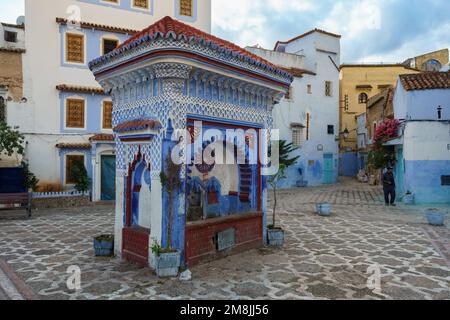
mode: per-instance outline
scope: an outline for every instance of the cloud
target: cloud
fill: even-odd
[[[265,1],[241,0],[213,0],[213,33],[243,46],[258,44],[271,49],[277,40],[287,40],[317,27],[342,35],[342,62],[373,62],[377,61],[398,62],[423,53],[450,47],[450,1],[446,0],[332,0],[313,1],[309,0],[269,0]]]

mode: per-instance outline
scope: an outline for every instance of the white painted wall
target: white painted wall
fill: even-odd
[[[287,67],[306,69],[317,75],[304,74],[302,78],[296,77],[292,85],[292,96],[290,100],[283,99],[280,104],[276,105],[273,112],[274,122],[274,128],[280,129],[280,139],[292,142],[292,137],[291,123],[299,123],[305,126],[302,146],[298,153],[301,157],[299,161],[304,163],[310,160],[323,162],[323,153],[333,153],[334,159],[338,159],[338,143],[335,138],[339,133],[339,72],[331,61],[329,56],[333,59],[336,65],[340,65],[340,42],[338,38],[316,32],[286,45],[284,53],[252,48],[248,49],[275,64]],[[332,97],[325,96],[325,81],[332,81]],[[306,136],[307,113],[310,114],[309,140],[305,142]],[[298,173],[293,172],[289,174],[288,180],[292,179],[290,187],[299,177]],[[309,179],[309,185],[320,185],[322,179]],[[327,125],[334,125],[334,135],[327,134]],[[311,95],[306,91],[309,84],[312,88]],[[323,147],[323,151],[318,151],[319,144]],[[336,167],[336,178],[338,168]],[[329,51],[326,53],[322,50]]]
[[[23,28],[19,28],[11,25],[4,25],[0,23],[0,48],[15,49],[25,49],[25,33]],[[17,33],[17,42],[9,42],[5,41],[4,34],[5,31],[8,31]]]
[[[404,134],[404,159],[407,161],[420,161],[424,160],[439,161],[450,161],[450,150],[448,146],[450,143],[450,124],[445,122],[430,121],[418,122],[411,121],[406,123]]]
[[[398,80],[394,98],[394,114],[396,119],[407,120],[438,120],[437,111],[438,106],[441,106],[442,110],[442,116],[441,120],[450,120],[450,89],[415,90],[411,91],[406,91],[403,87],[400,81]]]

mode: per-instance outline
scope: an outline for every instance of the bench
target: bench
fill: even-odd
[[[31,193],[25,193],[27,192],[23,193],[0,193],[0,205],[2,205],[1,209],[11,209],[22,208],[26,209],[28,213],[28,217],[31,217],[32,213],[31,206]],[[18,208],[17,205],[21,205]]]

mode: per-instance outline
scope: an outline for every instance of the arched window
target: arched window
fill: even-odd
[[[442,64],[438,61],[434,59],[431,59],[422,64],[421,70],[424,71],[440,71],[441,67],[442,69]]]
[[[5,99],[2,97],[0,97],[0,121],[5,122],[6,122],[6,106]]]
[[[363,93],[359,94],[358,100],[360,104],[367,103],[368,99],[368,95],[366,93]]]

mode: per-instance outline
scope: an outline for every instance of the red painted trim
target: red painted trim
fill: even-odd
[[[291,84],[285,84],[254,73],[249,72],[236,67],[230,66],[201,56],[197,54],[182,51],[178,50],[162,50],[155,52],[151,52],[143,56],[130,60],[119,65],[102,71],[95,74],[96,77],[100,76],[104,74],[124,67],[130,65],[140,62],[147,59],[156,57],[170,55],[174,55],[183,57],[194,58],[203,62],[217,66],[226,68],[226,69],[250,76],[270,83],[275,84],[284,88],[289,88]]]

